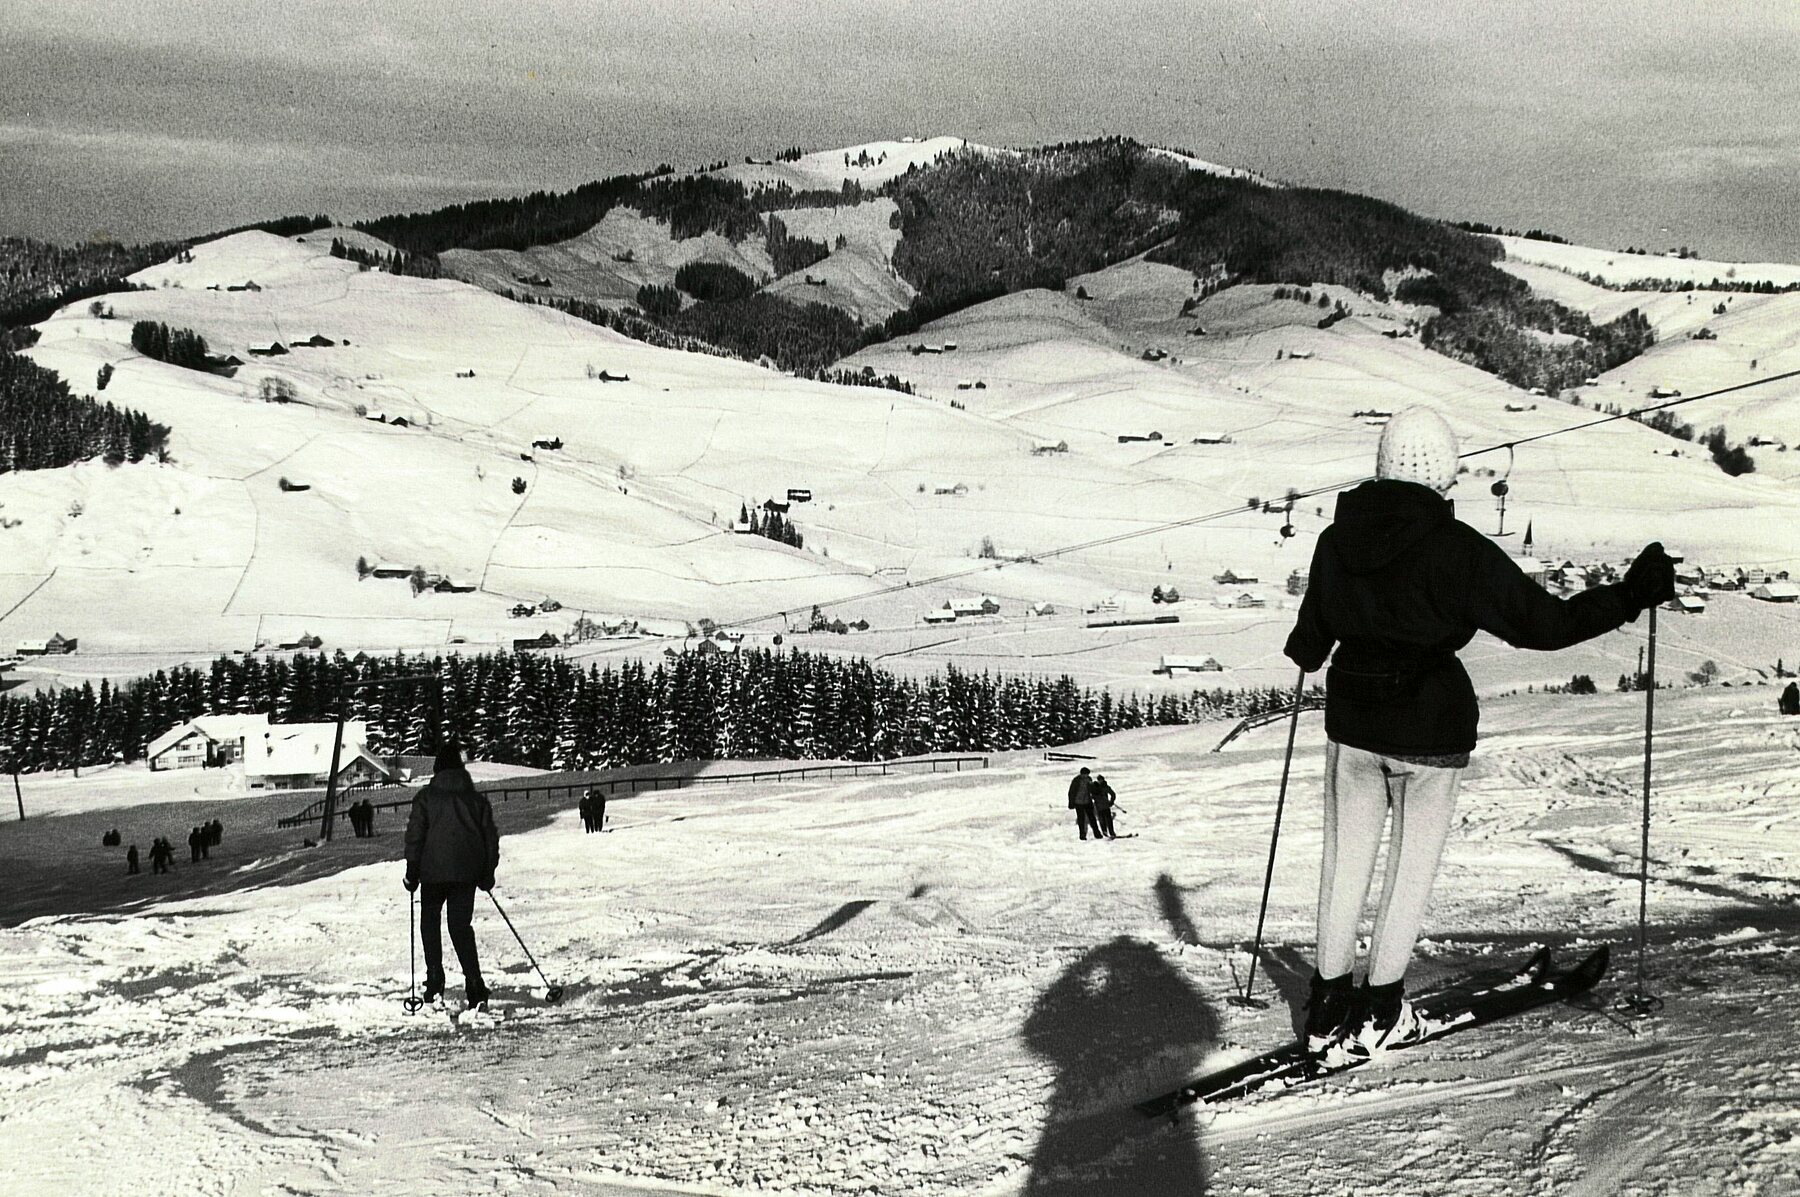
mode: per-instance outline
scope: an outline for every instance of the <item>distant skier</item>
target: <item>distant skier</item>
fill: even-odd
[[[1088,831],[1091,827],[1097,840],[1103,837],[1095,817],[1093,780],[1090,775],[1090,768],[1083,766],[1071,781],[1068,790],[1068,806],[1076,812],[1079,838],[1084,841],[1088,838]]]
[[[198,863],[201,858],[203,842],[200,829],[197,825],[191,829],[188,839],[188,845],[190,849],[190,863]]]
[[[1118,839],[1113,823],[1112,813],[1117,795],[1102,774],[1094,774],[1092,781],[1092,790],[1097,832],[1108,839]]]
[[[589,789],[590,800],[593,817],[593,831],[603,833],[606,814],[606,793],[597,787]]]
[[[1370,1054],[1420,1033],[1402,982],[1420,930],[1451,818],[1458,781],[1476,741],[1478,706],[1469,677],[1455,655],[1481,629],[1520,649],[1557,650],[1603,635],[1674,596],[1674,567],[1659,542],[1646,546],[1620,583],[1594,587],[1563,602],[1529,579],[1498,545],[1456,518],[1445,495],[1457,479],[1458,445],[1451,428],[1429,408],[1412,408],[1388,420],[1377,451],[1376,478],[1338,497],[1334,523],[1318,537],[1306,592],[1285,655],[1310,673],[1332,659],[1327,679],[1324,843],[1317,917],[1318,943],[1306,1028],[1308,1049]],[[1395,825],[1363,988],[1353,985],[1357,927],[1390,807]]]
[[[127,849],[126,858],[128,875],[136,875],[140,873],[139,860],[139,853],[137,845],[133,844]]]
[[[593,833],[594,825],[592,805],[592,794],[591,790],[582,797],[578,805],[579,812],[584,828],[584,833]]]
[[[421,891],[420,929],[426,962],[425,1001],[432,1001],[444,992],[445,983],[440,932],[440,912],[446,911],[450,937],[462,970],[468,1007],[483,1010],[489,994],[483,981],[471,919],[476,888],[492,891],[499,855],[498,832],[488,798],[474,787],[456,746],[448,743],[437,751],[432,781],[415,795],[405,838],[405,889]]]
[[[219,846],[222,842],[223,825],[222,821],[215,818],[206,826],[207,836],[207,844],[211,846]]]
[[[154,838],[150,852],[150,857],[153,873],[157,874],[168,873],[174,857],[174,850],[167,837],[159,837]]]
[[[1790,681],[1781,694],[1779,700],[1779,709],[1781,714],[1789,716],[1800,715],[1800,684]]]

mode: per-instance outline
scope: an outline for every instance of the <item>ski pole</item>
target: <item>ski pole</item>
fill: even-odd
[[[534,957],[496,897],[489,889],[488,895],[510,930],[532,966],[546,986],[546,1001],[552,1004],[559,1003],[563,996],[564,991],[562,986],[549,982]]]
[[[1262,941],[1282,818],[1306,675],[1306,671],[1301,669],[1296,686],[1275,817],[1255,938],[1247,980],[1242,992],[1226,999],[1228,1003],[1240,1007],[1258,1009],[1265,1008],[1267,1003],[1251,996]]]
[[[1645,715],[1643,790],[1642,806],[1640,871],[1640,911],[1637,948],[1636,978],[1633,992],[1622,1000],[1621,1007],[1640,1017],[1650,1017],[1663,1007],[1662,999],[1645,990],[1645,958],[1647,931],[1647,893],[1649,858],[1650,812],[1653,745],[1656,639],[1656,609],[1654,605],[1649,608],[1647,664],[1644,678],[1646,698]]]
[[[417,912],[416,908],[417,898],[416,890],[409,890],[409,937],[411,965],[410,995],[402,1000],[403,1007],[409,1015],[415,1013],[424,1005],[423,1000],[417,996]]]

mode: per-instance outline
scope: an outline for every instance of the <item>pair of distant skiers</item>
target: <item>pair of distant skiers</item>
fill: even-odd
[[[446,989],[440,923],[447,920],[450,938],[462,971],[468,1008],[485,1012],[490,992],[484,982],[471,923],[476,888],[492,893],[499,856],[499,836],[489,799],[474,784],[455,744],[437,750],[432,781],[414,796],[405,837],[405,889],[420,894],[420,934],[426,962],[425,1002],[436,1001]]]
[[[352,825],[355,838],[372,838],[376,809],[370,799],[365,798],[348,807],[347,814]]]
[[[1089,767],[1082,767],[1070,783],[1068,791],[1068,805],[1076,813],[1079,838],[1086,841],[1090,827],[1097,841],[1118,838],[1114,826],[1112,812],[1116,804],[1116,793],[1101,774],[1091,774]]]
[[[606,794],[595,786],[589,789],[579,803],[579,811],[584,827],[584,833],[603,832],[606,812]]]
[[[1459,454],[1456,436],[1437,412],[1417,407],[1390,418],[1379,440],[1376,477],[1339,496],[1333,522],[1318,538],[1304,600],[1284,652],[1306,673],[1331,662],[1327,678],[1323,856],[1317,911],[1317,960],[1310,986],[1304,1042],[1321,1058],[1366,1056],[1418,1037],[1425,1030],[1404,993],[1404,982],[1451,822],[1458,783],[1476,742],[1478,707],[1471,681],[1455,654],[1482,630],[1517,648],[1556,651],[1610,632],[1674,596],[1674,565],[1658,542],[1645,547],[1619,583],[1596,587],[1562,601],[1528,578],[1500,546],[1457,518],[1446,494],[1456,481]],[[1354,984],[1357,929],[1390,810],[1393,826],[1364,983]]]

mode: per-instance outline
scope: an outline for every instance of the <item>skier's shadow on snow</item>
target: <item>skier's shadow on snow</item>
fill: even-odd
[[[1205,1193],[1209,1174],[1192,1125],[1145,1119],[1132,1103],[1174,1087],[1189,1076],[1217,1039],[1219,1020],[1212,1003],[1150,944],[1121,936],[1086,953],[1040,996],[1022,1030],[1027,1046],[1054,1065],[1056,1076],[1024,1193],[1044,1197],[1091,1197],[1098,1194],[1189,1195]]]

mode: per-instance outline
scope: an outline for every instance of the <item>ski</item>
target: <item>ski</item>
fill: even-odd
[[[1595,986],[1607,969],[1610,951],[1603,946],[1571,968],[1553,969],[1550,949],[1541,950],[1506,977],[1472,993],[1421,998],[1417,1009],[1427,1029],[1423,1035],[1389,1050],[1398,1051],[1576,996]],[[1147,1117],[1167,1116],[1192,1103],[1214,1104],[1242,1097],[1272,1084],[1286,1088],[1349,1071],[1370,1061],[1364,1057],[1328,1065],[1313,1059],[1297,1041],[1228,1068],[1197,1078],[1176,1090],[1139,1103],[1136,1108]]]

